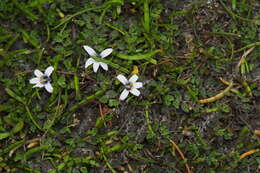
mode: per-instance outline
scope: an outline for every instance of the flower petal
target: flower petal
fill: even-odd
[[[122,83],[125,85],[129,82],[128,81],[125,76],[124,76],[121,74],[117,76],[117,79]]]
[[[85,68],[87,68],[87,67],[95,62],[96,62],[93,58],[89,58],[86,62],[85,64]]]
[[[44,85],[46,90],[50,93],[54,92],[53,91],[53,88],[51,84],[50,83],[49,81],[48,83]]]
[[[88,46],[84,45],[83,47],[87,52],[90,56],[97,56],[97,54],[95,50]]]
[[[119,99],[121,100],[125,100],[129,93],[129,90],[126,89],[125,88],[121,94]]]
[[[93,67],[93,71],[96,73],[99,67],[100,63],[98,62],[94,62]]]
[[[130,91],[133,95],[138,96],[140,95],[140,91],[135,88],[131,89]]]
[[[129,82],[135,83],[137,81],[138,77],[137,75],[133,75],[129,80]]]
[[[33,88],[37,87],[41,88],[45,85],[44,84],[38,83],[37,84],[33,86]]]
[[[40,77],[44,74],[39,70],[38,69],[34,70],[34,72],[35,76]]]
[[[45,76],[46,74],[49,78],[54,69],[52,66],[49,66],[45,71]]]
[[[137,82],[133,83],[133,85],[134,88],[139,88],[143,87],[143,83],[141,82]]]
[[[40,82],[40,79],[37,77],[35,78],[30,79],[29,83],[30,81],[30,84],[36,84]]]
[[[99,62],[99,63],[103,69],[107,71],[108,69],[108,65],[102,62]]]
[[[100,54],[101,58],[104,58],[111,54],[113,50],[112,48],[110,48],[103,50]]]

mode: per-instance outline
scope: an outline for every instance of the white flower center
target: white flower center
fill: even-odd
[[[49,82],[51,82],[51,78],[46,75],[44,75],[40,77],[40,82],[41,84],[45,84]]]

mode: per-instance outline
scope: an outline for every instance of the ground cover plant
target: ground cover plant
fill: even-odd
[[[73,173],[132,172],[207,173],[251,173],[260,172],[260,51],[260,2],[255,0],[83,0],[0,0],[0,166],[0,172],[19,172],[52,173],[69,172]]]

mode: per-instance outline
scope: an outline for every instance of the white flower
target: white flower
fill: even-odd
[[[46,90],[50,93],[52,93],[53,89],[52,85],[50,84],[51,80],[50,76],[54,69],[52,66],[49,66],[45,71],[43,74],[40,70],[36,69],[34,72],[35,76],[37,77],[30,79],[30,83],[32,84],[36,84],[32,87],[34,88],[35,87],[41,87],[39,88],[45,87]]]
[[[120,96],[120,100],[125,100],[129,93],[129,92],[136,96],[139,96],[140,95],[140,91],[137,89],[140,88],[144,85],[143,84],[142,82],[136,82],[138,78],[138,76],[137,75],[133,75],[128,81],[126,78],[126,77],[120,74],[120,75],[117,76],[117,78],[120,82],[124,84],[125,88],[121,94]]]
[[[83,47],[91,57],[95,56],[97,57],[104,58],[111,54],[113,50],[114,49],[110,48],[104,50],[99,54],[97,54],[95,50],[94,50],[90,47],[85,45],[84,47],[83,45]],[[93,71],[96,73],[100,65],[104,70],[106,70],[107,72],[108,68],[107,64],[103,63],[104,62],[99,62],[93,59],[94,58],[90,58],[86,61],[85,66],[86,69],[89,65],[93,64]]]

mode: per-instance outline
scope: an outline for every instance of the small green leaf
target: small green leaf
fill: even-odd
[[[18,132],[22,130],[24,125],[24,121],[22,120],[20,120],[15,126],[12,130],[11,133],[13,133],[13,134]]]
[[[0,151],[0,155],[8,153],[8,152],[17,147],[23,144],[24,144],[25,140],[24,139],[19,141],[18,141],[14,143],[8,145],[7,147]]]
[[[66,88],[66,80],[64,75],[60,76],[57,82],[60,87],[65,88]]]
[[[32,155],[33,154],[42,150],[45,150],[49,148],[49,145],[41,145],[43,146],[36,147],[29,150],[24,154],[24,158],[27,159],[31,157]]]
[[[110,99],[108,105],[111,107],[115,107],[119,105],[120,104],[119,100],[114,99]]]
[[[132,60],[146,60],[152,63],[153,64],[157,64],[157,61],[156,60],[152,58],[152,56],[162,51],[161,49],[157,49],[157,50],[152,51],[145,54],[128,55],[117,53],[115,55],[120,58],[122,59],[134,61]]]
[[[33,21],[39,20],[38,19],[38,17],[32,13],[32,12],[29,7],[28,9],[27,6],[18,2],[19,1],[13,0],[12,0],[13,4],[24,13]]]
[[[0,140],[4,139],[10,136],[12,134],[9,132],[3,132],[5,133],[0,133]]]
[[[174,97],[170,95],[166,95],[164,98],[164,103],[168,106],[170,106],[174,100]]]
[[[29,43],[36,48],[40,48],[40,46],[38,42],[39,41],[35,39],[37,38],[30,36],[29,35],[25,30],[21,30],[22,34],[24,40]]]
[[[189,105],[185,103],[183,103],[182,102],[181,107],[184,112],[189,112]]]
[[[6,93],[10,96],[12,97],[16,100],[23,104],[25,104],[25,101],[19,96],[14,93],[11,89],[7,88],[5,88]]]

